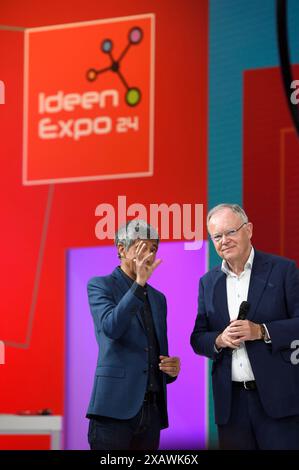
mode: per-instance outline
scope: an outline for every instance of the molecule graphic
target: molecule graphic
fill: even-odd
[[[138,88],[134,87],[130,87],[126,81],[120,70],[120,64],[122,60],[132,45],[138,45],[142,40],[143,36],[143,32],[141,28],[137,27],[134,27],[129,30],[128,37],[129,42],[116,61],[112,54],[113,44],[112,39],[104,39],[102,42],[100,47],[103,53],[109,55],[111,62],[110,66],[99,70],[92,68],[88,70],[86,76],[87,80],[91,82],[96,80],[97,76],[100,74],[110,70],[118,75],[121,81],[124,85],[127,91],[125,97],[126,103],[130,106],[134,107],[140,102],[141,98],[141,92]]]

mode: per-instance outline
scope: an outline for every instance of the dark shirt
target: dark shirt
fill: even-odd
[[[159,346],[154,325],[151,308],[148,298],[147,291],[147,285],[143,286],[139,286],[135,291],[135,295],[139,298],[144,301],[144,306],[141,310],[141,314],[142,320],[146,334],[148,343],[148,347],[146,348],[148,353],[148,369],[149,371],[147,387],[147,391],[157,392],[161,391],[162,373],[159,369],[159,353],[160,355]],[[133,285],[135,281],[131,278],[119,267],[119,269],[127,283],[129,288]]]

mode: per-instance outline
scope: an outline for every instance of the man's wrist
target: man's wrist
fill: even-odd
[[[131,287],[131,290],[132,292],[137,298],[143,302],[145,301],[146,291],[145,287],[144,287],[140,285],[135,281]]]
[[[136,283],[143,287],[145,286],[146,282],[146,280],[141,280],[137,275],[136,279]]]
[[[259,325],[260,329],[260,339],[264,341],[268,341],[269,339],[267,331],[264,325],[265,324],[261,324]]]
[[[259,335],[258,339],[260,340],[264,340],[265,332],[265,330],[263,324],[260,324],[258,325],[259,329]]]
[[[221,341],[221,335],[223,334],[219,334],[216,338],[215,342],[215,346],[218,350],[222,348]]]

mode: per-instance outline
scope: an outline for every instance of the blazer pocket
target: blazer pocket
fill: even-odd
[[[125,375],[125,370],[124,368],[112,367],[102,366],[98,366],[96,369],[96,376],[110,377],[123,378]]]

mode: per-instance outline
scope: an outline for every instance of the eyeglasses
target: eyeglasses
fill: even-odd
[[[216,243],[220,243],[222,240],[224,235],[227,239],[228,238],[236,236],[237,232],[245,225],[248,223],[246,222],[244,222],[236,229],[227,230],[221,234],[218,234],[210,236],[210,238]]]

